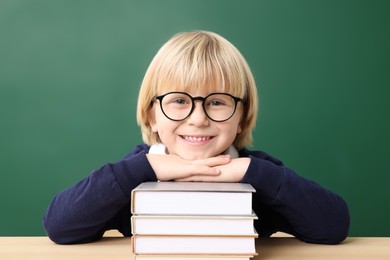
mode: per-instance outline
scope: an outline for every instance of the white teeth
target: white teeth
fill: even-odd
[[[210,137],[199,137],[187,136],[183,136],[185,140],[192,142],[200,142],[205,141],[210,139]]]

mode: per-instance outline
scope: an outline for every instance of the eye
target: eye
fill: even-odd
[[[174,103],[180,105],[188,104],[189,103],[188,100],[182,98],[178,98],[173,100],[172,99],[172,103]]]
[[[186,106],[191,105],[192,102],[190,97],[187,96],[179,93],[173,93],[168,95],[164,98],[164,100],[166,105],[182,106]]]
[[[213,106],[221,106],[226,105],[224,104],[226,103],[221,100],[211,100],[208,104],[208,105]]]

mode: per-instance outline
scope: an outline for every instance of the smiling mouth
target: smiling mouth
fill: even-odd
[[[181,136],[184,140],[192,143],[204,142],[209,140],[213,138],[212,136]]]

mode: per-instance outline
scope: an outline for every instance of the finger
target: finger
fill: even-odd
[[[199,175],[208,176],[208,175],[212,176],[216,176],[221,174],[221,170],[217,168],[213,168],[208,166],[203,165],[199,165],[191,164],[188,169],[182,172],[188,172],[188,174],[183,174],[185,175],[180,177],[187,177]]]
[[[209,176],[199,175],[196,175],[188,177],[184,178],[176,179],[173,181],[180,182],[217,182],[217,176]]]
[[[231,162],[232,159],[230,155],[220,155],[218,156],[194,161],[195,164],[200,165],[206,165],[210,167],[227,164]]]
[[[221,174],[221,170],[219,169],[201,165],[189,164],[191,165],[186,165],[182,167],[176,168],[169,171],[160,172],[159,174],[156,174],[158,179],[162,181],[179,179],[183,179],[188,178],[192,176],[217,176]]]

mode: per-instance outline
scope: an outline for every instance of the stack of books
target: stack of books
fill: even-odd
[[[255,238],[258,236],[254,228],[254,221],[257,217],[252,210],[252,193],[256,191],[251,185],[242,183],[214,183],[192,182],[144,182],[132,191],[131,210],[132,214],[131,221],[133,235],[132,240],[132,251],[134,259],[141,260],[166,259],[212,259],[247,260],[256,255]]]

